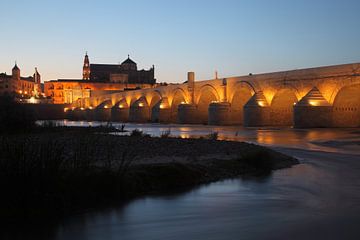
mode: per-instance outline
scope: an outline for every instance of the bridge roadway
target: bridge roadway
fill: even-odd
[[[67,112],[69,119],[132,122],[151,122],[197,124],[226,125],[243,125],[247,127],[280,126],[292,126],[301,128],[320,127],[360,127],[360,63],[348,64],[252,75],[199,81],[195,81],[195,76],[194,72],[189,72],[187,81],[182,84],[171,84],[154,88],[126,91],[94,97],[78,99]]]

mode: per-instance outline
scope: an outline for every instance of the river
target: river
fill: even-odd
[[[264,145],[295,157],[302,163],[291,168],[275,171],[271,176],[264,178],[244,178],[222,181],[199,187],[183,194],[159,197],[146,197],[130,202],[125,206],[71,216],[42,236],[51,239],[61,240],[82,239],[96,240],[105,239],[120,239],[124,240],[137,239],[205,239],[209,240],[228,239],[359,239],[360,235],[360,129],[321,129],[299,130],[288,128],[247,129],[240,127],[216,127],[197,125],[126,124],[125,129],[130,130],[138,128],[147,133],[157,136],[169,129],[174,136],[189,137],[199,137],[217,131],[220,139],[251,142]],[[74,122],[66,121],[61,123],[67,125],[95,126],[100,123]]]

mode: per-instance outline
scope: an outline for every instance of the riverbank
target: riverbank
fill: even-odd
[[[189,139],[171,138],[165,134],[162,138],[150,137],[140,133],[134,133],[130,136],[122,136],[110,135],[108,129],[49,127],[44,129],[25,134],[16,134],[4,135],[0,137],[1,165],[0,184],[3,192],[1,200],[1,219],[5,221],[12,221],[25,220],[36,218],[57,218],[90,208],[112,204],[142,196],[156,194],[164,194],[184,191],[200,184],[246,175],[269,174],[272,170],[289,167],[299,162],[295,159],[261,146],[239,142],[231,142],[206,139]]]

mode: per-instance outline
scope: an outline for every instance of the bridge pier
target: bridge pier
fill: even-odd
[[[250,100],[245,104],[244,109],[244,126],[247,127],[260,127],[269,125],[270,121],[270,108],[265,97],[262,92],[257,92],[259,93],[254,94]]]
[[[72,109],[68,109],[66,108],[64,109],[65,113],[65,119],[72,120],[74,119],[74,113]]]
[[[230,103],[226,102],[220,102],[218,103],[212,103],[209,105],[208,114],[208,124],[211,125],[227,125],[229,124],[230,116]]]
[[[150,119],[150,110],[145,98],[140,98],[140,99],[133,103],[130,107],[129,116],[129,120],[130,122],[143,123],[148,122]]]
[[[72,120],[78,121],[80,120],[84,120],[86,119],[85,112],[83,108],[76,108],[72,110]]]
[[[152,122],[169,123],[171,120],[171,109],[169,105],[167,97],[163,97],[152,109],[151,114],[151,120]]]
[[[195,105],[193,104],[180,104],[178,107],[178,122],[181,124],[199,124],[200,122],[198,117],[197,116],[197,109]]]
[[[127,122],[129,119],[129,109],[128,107],[124,107],[114,106],[111,110],[111,121],[118,122]]]
[[[107,106],[101,107],[103,106],[98,106],[100,107],[95,108],[94,112],[94,116],[96,121],[110,121],[111,117],[111,108]]]
[[[327,127],[332,127],[332,112],[333,108],[332,107],[315,86],[311,91],[298,102],[294,107],[294,128],[306,128]]]
[[[122,99],[114,105],[111,109],[111,121],[118,122],[127,122],[129,119],[129,107],[126,101],[126,99]]]
[[[87,121],[94,121],[95,119],[95,112],[93,108],[91,107],[90,107],[86,109],[85,112],[85,117]]]

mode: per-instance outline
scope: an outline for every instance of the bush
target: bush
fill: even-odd
[[[143,133],[144,132],[138,129],[134,129],[131,133],[130,136],[133,137],[148,137],[151,135],[147,134]]]
[[[169,138],[171,133],[171,129],[170,128],[167,130],[162,132],[160,136],[162,138]]]
[[[116,138],[110,138],[93,134],[80,134],[74,139],[71,134],[44,134],[36,135],[32,134],[16,135],[18,134],[0,136],[0,186],[2,193],[0,200],[0,213],[2,220],[8,217],[19,220],[28,216],[53,215],[61,214],[72,209],[81,208],[113,199],[122,194],[123,178],[136,155],[136,151],[130,145],[120,150],[114,147],[117,143]]]
[[[34,112],[29,109],[24,105],[15,102],[14,99],[8,96],[3,96],[5,97],[0,97],[0,132],[22,132],[32,130],[35,126],[35,121],[36,121]]]
[[[207,139],[212,140],[217,140],[218,138],[218,132],[213,132],[207,135]]]

